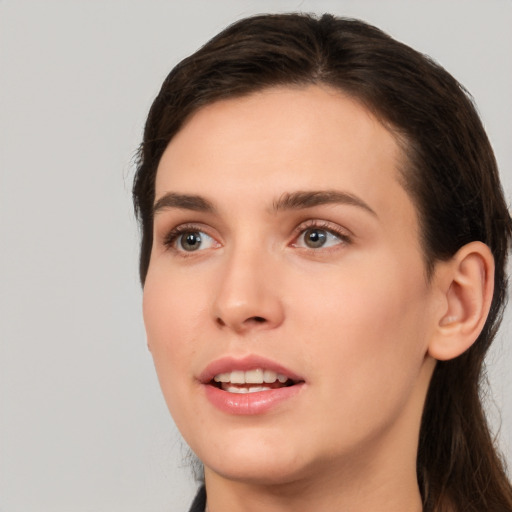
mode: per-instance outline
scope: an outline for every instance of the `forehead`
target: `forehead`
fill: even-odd
[[[365,197],[365,201],[373,203],[378,209],[387,192],[404,191],[400,185],[400,165],[402,153],[392,133],[387,129],[360,103],[338,91],[324,86],[311,86],[302,88],[271,88],[248,96],[215,102],[197,111],[170,142],[159,164],[156,180],[156,199],[169,191],[183,193],[211,195],[215,192],[219,200],[227,199],[230,191],[246,197],[269,195],[277,196],[294,190],[323,189],[342,189]]]

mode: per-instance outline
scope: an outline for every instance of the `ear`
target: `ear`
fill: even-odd
[[[469,348],[477,339],[485,323],[491,304],[494,288],[494,259],[488,246],[480,242],[472,242],[462,247],[447,263],[442,263],[438,273],[434,278],[442,289],[443,298],[442,305],[437,316],[434,334],[430,340],[428,350],[429,354],[434,358],[440,360],[448,360],[457,357]]]

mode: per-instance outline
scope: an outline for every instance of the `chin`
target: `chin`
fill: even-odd
[[[221,449],[212,449],[212,444],[207,445],[205,450],[198,449],[196,453],[205,466],[205,470],[210,470],[226,479],[242,482],[254,485],[278,485],[290,483],[299,479],[307,473],[306,465],[301,453],[297,453],[297,446],[287,445],[282,437],[271,443],[253,437],[244,441],[241,439],[235,440],[232,435],[228,445],[223,445]]]
[[[268,462],[264,461],[259,461],[255,464],[242,458],[235,461],[216,461],[210,466],[205,463],[205,467],[227,480],[248,484],[254,486],[281,486],[295,482],[303,478],[306,471],[299,470],[295,465],[276,461],[271,459]]]

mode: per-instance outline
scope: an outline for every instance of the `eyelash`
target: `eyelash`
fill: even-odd
[[[348,245],[352,243],[352,238],[347,232],[336,225],[326,221],[310,220],[300,224],[294,229],[293,240],[290,245],[293,247],[311,252],[317,252],[323,247],[317,248],[299,247],[296,243],[299,237],[303,235],[309,230],[316,229],[320,231],[325,231],[338,238],[341,245]],[[216,239],[207,233],[204,227],[193,224],[181,224],[172,229],[164,238],[163,243],[165,247],[174,251],[185,257],[191,255],[196,251],[188,251],[177,249],[176,244],[180,237],[185,234],[198,232],[203,233],[208,237],[214,240]],[[331,247],[326,247],[323,251],[331,249]]]
[[[341,245],[348,245],[352,243],[352,236],[345,230],[334,224],[327,221],[311,220],[301,223],[294,231],[295,233],[292,245],[296,247],[295,243],[299,237],[303,235],[306,231],[315,229],[321,231],[325,231],[339,238]],[[298,248],[314,252],[319,251],[319,249],[307,248],[298,247]],[[332,248],[327,247],[323,250],[328,250]]]
[[[170,231],[165,237],[163,241],[164,245],[168,248],[181,253],[185,253],[188,251],[181,251],[174,246],[178,240],[182,235],[190,233],[195,233],[197,232],[206,234],[210,238],[215,239],[206,233],[205,228],[194,224],[183,224],[177,226]]]

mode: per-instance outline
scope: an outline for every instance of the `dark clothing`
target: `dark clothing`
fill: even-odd
[[[197,495],[196,495],[189,511],[190,512],[204,512],[206,504],[206,493],[205,488],[203,485],[198,491]]]

